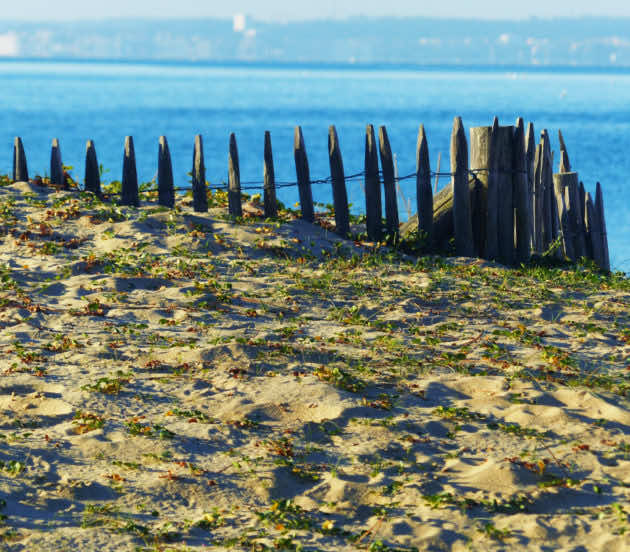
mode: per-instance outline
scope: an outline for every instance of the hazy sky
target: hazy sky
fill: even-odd
[[[630,2],[626,0],[611,0],[596,2],[589,0],[530,0],[517,2],[513,0],[311,0],[304,1],[290,0],[89,0],[25,0],[15,1],[3,0],[0,12],[0,20],[15,19],[40,20],[138,16],[169,17],[230,17],[236,12],[242,12],[260,19],[291,20],[296,19],[342,17],[353,15],[385,15],[404,16],[415,15],[453,17],[509,18],[590,15],[630,16]]]

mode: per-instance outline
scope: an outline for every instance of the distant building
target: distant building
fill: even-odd
[[[4,34],[0,34],[0,56],[5,57],[13,57],[19,55],[19,39],[16,33],[12,32],[9,32]]]
[[[233,16],[233,31],[239,33],[245,31],[247,25],[246,16],[240,13]]]

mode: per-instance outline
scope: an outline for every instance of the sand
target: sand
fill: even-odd
[[[630,484],[630,282],[621,276],[606,278],[587,269],[507,268],[470,258],[412,258],[366,243],[340,240],[326,229],[287,217],[280,223],[253,217],[237,224],[225,219],[226,207],[215,204],[208,214],[193,214],[189,199],[180,198],[174,212],[145,201],[140,209],[115,208],[78,194],[21,183],[0,187],[0,550],[372,550],[630,550],[628,527]],[[244,212],[256,214],[260,206],[249,202]]]

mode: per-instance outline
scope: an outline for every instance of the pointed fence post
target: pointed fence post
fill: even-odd
[[[167,139],[164,135],[159,138],[158,157],[158,174],[157,178],[158,192],[158,204],[166,207],[173,208],[175,200],[174,182],[171,157]]]
[[[278,213],[277,206],[274,164],[273,159],[271,139],[269,131],[265,131],[264,142],[264,167],[263,171],[264,183],[264,212],[266,218],[276,218]]]
[[[52,143],[50,165],[50,178],[52,186],[59,186],[65,189],[68,188],[64,174],[63,166],[60,148],[58,138],[53,138]]]
[[[365,150],[365,187],[366,209],[366,222],[368,239],[372,241],[380,241],[382,238],[382,208],[378,156],[374,129],[373,125],[369,124],[366,129]]]
[[[344,168],[335,125],[329,126],[328,145],[329,161],[333,193],[333,200],[335,215],[336,233],[346,238],[350,230],[349,221],[349,213]]]
[[[28,182],[29,178],[28,173],[26,157],[22,141],[20,137],[15,137],[14,143],[13,162],[13,182],[23,181]]]
[[[535,212],[534,208],[535,204],[534,196],[535,168],[535,157],[536,145],[535,140],[534,125],[530,121],[527,128],[525,148],[526,150],[527,175],[528,189],[528,212],[530,243],[530,255],[535,249],[534,245],[535,235]]]
[[[542,187],[543,183],[542,174],[543,156],[544,156],[542,143],[539,143],[536,147],[535,153],[534,172],[533,223],[534,221],[534,251],[540,255],[543,251],[543,209],[542,211],[543,198]]]
[[[453,197],[453,217],[456,255],[470,257],[475,256],[472,228],[470,195],[468,179],[469,174],[468,159],[468,149],[464,127],[461,117],[455,117],[453,126],[450,149]]]
[[[229,215],[235,217],[242,217],[242,210],[240,176],[240,171],[238,151],[235,134],[231,132],[229,140],[228,178],[228,205]]]
[[[525,135],[524,122],[522,118],[518,118],[514,134],[513,153],[513,186],[516,240],[516,262],[519,263],[525,262],[529,259],[530,245],[531,238],[529,232],[530,225],[529,216],[529,202],[527,162],[525,146]]]
[[[396,184],[393,157],[387,131],[385,126],[379,127],[379,149],[383,181],[385,200],[386,230],[387,234],[391,239],[396,240],[399,232],[399,219],[396,192]]]
[[[585,216],[586,234],[587,248],[589,256],[597,265],[601,267],[603,260],[603,255],[601,247],[601,234],[599,228],[599,224],[593,200],[590,193],[585,193]]]
[[[203,144],[203,140],[201,135],[196,135],[194,142],[192,181],[193,207],[195,212],[208,212],[208,207],[206,177]]]
[[[431,184],[431,174],[428,141],[425,132],[424,126],[420,125],[418,134],[416,156],[416,170],[417,174],[416,181],[418,224],[418,231],[421,242],[423,239],[425,248],[430,249],[433,243],[433,194]]]
[[[125,205],[139,207],[139,195],[135,153],[133,138],[128,135],[125,140],[122,182],[121,205]]]
[[[599,226],[600,234],[602,256],[601,263],[602,261],[601,267],[605,272],[610,272],[610,263],[606,224],[603,200],[603,194],[601,186],[597,181],[596,188],[595,209],[597,216]]]
[[[583,215],[580,203],[580,199],[578,177],[577,173],[573,172],[561,173],[566,175],[565,186],[568,196],[568,200],[567,209],[569,217],[569,221],[572,234],[573,248],[575,256],[573,260],[578,260],[587,254],[587,250],[586,243],[583,232]]]
[[[568,191],[568,183],[570,179],[569,173],[558,173],[553,175],[554,189],[554,199],[556,203],[559,221],[559,235],[561,238],[563,258],[567,258],[572,261],[575,261],[576,257],[574,246],[574,231],[569,210],[570,200],[570,195]]]
[[[85,190],[93,193],[98,196],[101,196],[100,172],[96,152],[94,143],[92,140],[88,140],[86,146],[85,175]]]
[[[484,249],[485,257],[490,260],[495,260],[499,258],[499,166],[501,147],[501,133],[498,118],[495,116],[490,132],[488,147],[487,180],[486,214],[485,225]]]
[[[314,209],[309,167],[307,155],[304,142],[302,130],[300,126],[296,126],[294,133],[294,156],[300,201],[300,206],[303,219],[309,222],[314,222]]]
[[[556,236],[553,219],[554,208],[552,202],[553,173],[552,168],[551,152],[548,134],[546,128],[542,133],[541,137],[542,153],[541,178],[542,208],[542,252],[544,253],[553,242]]]
[[[560,173],[567,172],[571,172],[571,166],[565,142],[563,136],[562,131],[558,129],[558,135],[561,155],[560,156],[560,166],[559,171]]]

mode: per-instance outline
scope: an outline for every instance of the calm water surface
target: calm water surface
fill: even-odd
[[[448,166],[449,139],[454,115],[461,115],[466,126],[489,125],[496,114],[503,124],[513,124],[518,116],[535,123],[536,133],[546,127],[551,134],[553,149],[558,150],[557,129],[563,130],[572,164],[592,194],[597,180],[603,184],[612,267],[630,272],[630,74],[599,73],[447,70],[359,69],[187,66],[96,63],[20,62],[0,62],[0,77],[4,84],[0,102],[0,172],[11,171],[13,136],[23,136],[31,174],[49,172],[50,140],[59,137],[65,165],[74,165],[74,177],[83,178],[85,140],[95,139],[99,160],[108,170],[104,180],[120,179],[124,136],[133,134],[140,180],[149,182],[156,174],[158,136],[165,134],[169,139],[177,185],[186,187],[191,166],[194,134],[203,134],[208,180],[217,185],[227,180],[227,149],[229,132],[237,133],[242,181],[261,181],[264,130],[271,131],[277,180],[295,181],[292,147],[294,125],[302,124],[313,178],[328,177],[327,130],[330,123],[337,126],[347,175],[363,170],[365,124],[386,125],[401,175],[415,171],[415,148],[418,125],[424,123],[428,135],[432,168],[436,169],[437,153],[442,152],[442,169]],[[349,184],[349,197],[356,212],[365,210],[361,182]],[[315,201],[332,202],[328,184],[314,187]],[[297,190],[283,188],[278,197],[289,204],[297,201]],[[403,195],[415,202],[415,181],[403,182]],[[401,206],[401,219],[406,219],[405,209]]]

